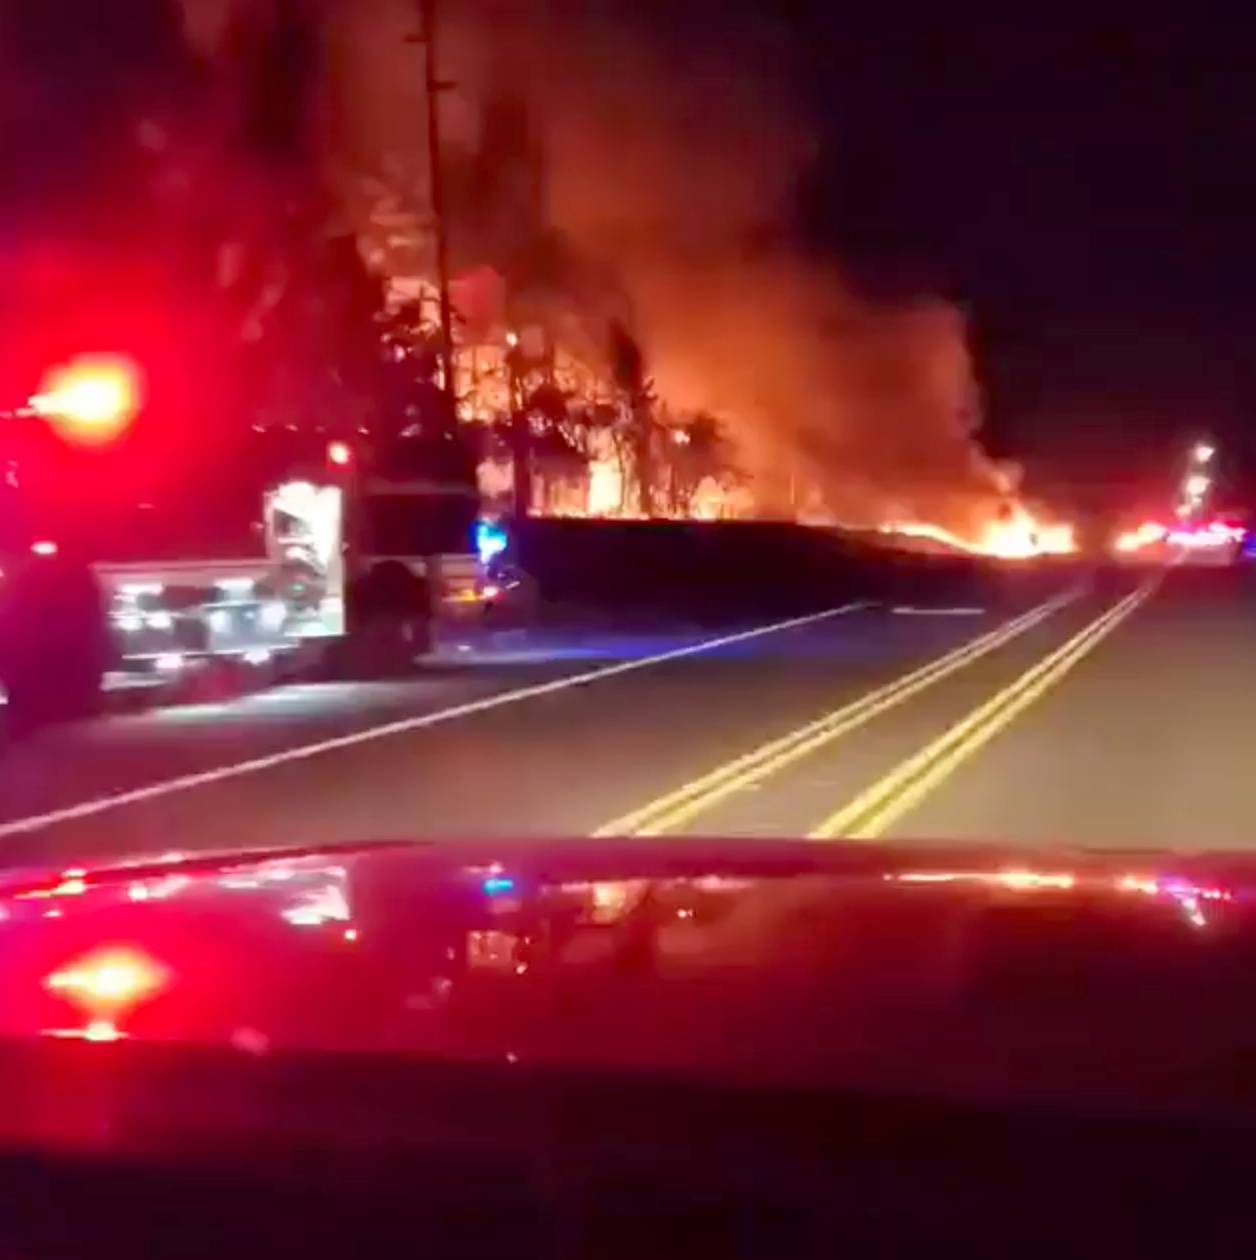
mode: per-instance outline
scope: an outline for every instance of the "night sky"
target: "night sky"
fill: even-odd
[[[838,250],[855,276],[868,286],[942,291],[964,305],[973,318],[988,411],[987,442],[1026,456],[1044,477],[1056,466],[1075,478],[1083,461],[1097,479],[1120,479],[1127,468],[1164,461],[1178,435],[1211,428],[1225,443],[1236,476],[1256,465],[1256,435],[1250,422],[1256,397],[1256,30],[1194,19],[1185,5],[1172,22],[1141,16],[1136,20],[1029,16],[963,18],[948,6],[922,22],[888,5],[853,17],[816,8],[803,25],[815,33],[812,94],[826,149],[804,201],[815,240]]]

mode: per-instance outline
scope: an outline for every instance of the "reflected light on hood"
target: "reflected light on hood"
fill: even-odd
[[[71,961],[45,976],[44,986],[48,991],[65,998],[91,1017],[114,1018],[155,995],[167,986],[169,974],[165,968],[139,949],[118,946],[101,948]]]

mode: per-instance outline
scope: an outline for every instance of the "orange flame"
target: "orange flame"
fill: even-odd
[[[1077,551],[1075,528],[1069,523],[1040,521],[1025,508],[1017,507],[1009,518],[990,521],[973,537],[965,537],[943,526],[919,521],[893,522],[880,526],[881,533],[931,540],[944,546],[972,554],[1007,560],[1031,559],[1036,557],[1070,555]]]

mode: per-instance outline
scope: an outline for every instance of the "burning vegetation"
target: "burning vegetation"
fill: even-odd
[[[426,151],[422,45],[411,0],[168,0],[177,48],[164,47],[143,91],[131,66],[126,166],[163,224],[159,243],[217,297],[200,345],[225,345],[216,408],[245,415],[254,426],[310,426],[379,437],[427,433],[437,446],[469,448],[485,494],[505,508],[574,515],[785,518],[868,529],[1010,558],[1072,549],[1068,527],[1038,521],[1017,494],[1017,470],[988,458],[977,439],[982,403],[962,312],[936,297],[878,301],[853,291],[832,261],[805,251],[795,230],[797,184],[813,157],[809,126],[789,97],[789,57],[762,28],[745,48],[733,32],[699,40],[651,27],[630,12],[557,1],[542,7],[468,0],[441,13],[442,137],[456,345],[451,414],[440,366],[437,273]]]
[[[446,110],[454,256],[461,268],[491,268],[501,285],[496,302],[473,303],[489,344],[471,357],[486,363],[515,329],[546,383],[546,362],[580,418],[576,452],[587,459],[585,477],[548,473],[535,501],[541,510],[764,516],[879,528],[898,522],[973,549],[1025,555],[1042,539],[1052,551],[1067,549],[1068,531],[1039,525],[1016,493],[1017,470],[988,459],[976,439],[982,403],[960,310],[934,297],[879,302],[852,291],[831,261],[810,255],[796,242],[796,191],[813,153],[810,129],[788,95],[789,57],[757,25],[752,47],[726,32],[670,35],[573,4],[522,10],[490,0],[472,0],[451,11],[446,70],[457,85]],[[411,20],[407,4],[358,7],[338,28],[338,83],[350,107],[343,122],[380,202],[363,207],[378,261],[396,277],[396,246],[409,253],[417,286],[432,269],[419,231],[401,228],[406,205],[420,221],[426,204],[424,175],[397,157],[417,148],[416,68],[400,36]]]

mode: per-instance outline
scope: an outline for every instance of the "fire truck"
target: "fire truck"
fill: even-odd
[[[476,556],[475,525],[480,506],[473,461],[434,418],[401,407],[397,415],[346,416],[344,395],[328,396],[322,415],[314,390],[303,391],[300,409],[259,402],[239,349],[237,325],[155,247],[96,248],[58,239],[47,248],[0,251],[0,610],[0,682],[11,710],[33,717],[82,713],[97,703],[101,682],[176,682],[216,663],[276,673],[296,661],[361,673],[400,669],[422,654],[442,621],[479,617],[505,586]]]
[[[127,461],[142,461],[143,447],[121,443],[108,450],[72,448],[25,426],[23,458],[0,445],[0,680],[15,720],[30,722],[78,716],[94,709],[104,684],[174,683],[222,663],[275,676],[306,670],[375,675],[408,669],[427,650],[441,624],[477,616],[500,592],[477,548],[480,498],[464,462],[421,440],[397,439],[387,446],[317,433],[253,431],[213,458],[188,461],[178,477],[134,478]]]

